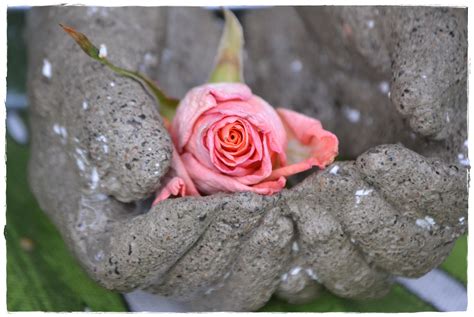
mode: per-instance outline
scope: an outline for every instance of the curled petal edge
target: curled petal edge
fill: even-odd
[[[163,187],[157,192],[157,196],[153,202],[152,206],[156,205],[160,202],[172,196],[200,196],[200,195],[194,183],[190,177],[183,163],[183,162],[174,145],[173,146],[172,159],[171,164],[171,168],[168,175],[166,177],[167,181]]]
[[[288,109],[278,108],[277,112],[285,127],[288,139],[288,143],[286,153],[287,155],[288,165],[275,169],[267,180],[272,180],[293,175],[304,171],[316,166],[322,169],[333,162],[338,153],[338,139],[334,134],[324,129],[318,120]]]

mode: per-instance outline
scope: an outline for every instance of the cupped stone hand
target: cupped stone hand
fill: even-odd
[[[187,303],[195,310],[258,310],[274,293],[295,303],[317,298],[321,284],[337,295],[352,298],[371,298],[386,295],[394,275],[418,277],[441,263],[467,226],[466,150],[466,11],[458,9],[350,8],[286,8],[255,10],[242,16],[247,40],[246,74],[248,86],[275,106],[294,106],[300,111],[317,117],[340,138],[341,157],[357,157],[356,161],[339,161],[313,174],[294,187],[272,196],[242,193],[168,199],[151,208],[150,201],[170,166],[171,142],[153,100],[137,82],[118,76],[86,56],[57,25],[64,22],[88,35],[116,65],[145,72],[180,98],[188,89],[205,82],[218,42],[220,25],[211,12],[200,9],[157,8],[83,8],[48,7],[32,9],[28,19],[30,117],[32,132],[32,155],[30,161],[30,184],[41,206],[53,220],[76,257],[91,276],[107,288],[124,292],[140,288]]]

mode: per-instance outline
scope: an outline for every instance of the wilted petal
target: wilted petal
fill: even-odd
[[[153,206],[161,201],[166,199],[171,196],[200,196],[200,195],[189,175],[183,163],[181,158],[176,149],[174,145],[173,146],[172,159],[171,163],[171,167],[169,172],[165,179],[169,179],[157,194],[157,195],[153,203]]]
[[[171,196],[185,196],[186,188],[186,186],[184,180],[178,177],[174,177],[165,184],[165,185],[158,194],[153,202],[152,206],[154,206],[159,203],[159,202],[168,198]]]
[[[313,166],[317,166],[323,168],[333,162],[338,153],[338,140],[336,136],[330,132],[323,129],[321,123],[317,120],[291,110],[279,108],[277,111],[285,127],[288,138],[288,143],[286,153],[287,155],[288,165],[274,170],[269,179],[275,179],[284,176],[289,176],[309,169]]]
[[[173,122],[171,134],[178,151],[181,152],[183,148],[189,140],[193,132],[194,126],[199,117],[207,111],[215,107],[218,103],[233,100],[248,100],[252,95],[250,88],[244,84],[238,83],[219,83],[217,84],[208,84],[194,88],[187,93],[178,106]]]
[[[277,178],[276,180],[266,181],[253,186],[245,185],[234,178],[214,171],[201,164],[189,153],[182,154],[182,160],[195,184],[201,193],[206,194],[211,194],[219,192],[242,192],[249,191],[264,195],[269,195],[281,191],[284,187],[287,180],[283,177]]]

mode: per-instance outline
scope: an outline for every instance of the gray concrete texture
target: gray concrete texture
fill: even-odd
[[[322,286],[340,296],[351,298],[376,298],[389,292],[394,276],[419,277],[443,262],[458,237],[466,232],[467,220],[467,9],[396,7],[285,7],[251,10],[240,15],[246,37],[245,78],[252,90],[276,107],[288,107],[315,117],[340,138],[340,161],[313,173],[297,185],[272,196],[241,193],[169,199],[150,209],[150,200],[170,166],[171,142],[153,100],[138,83],[117,75],[85,55],[57,24],[65,23],[88,35],[95,44],[106,43],[108,58],[121,67],[143,71],[178,98],[183,96],[187,90],[206,81],[224,22],[214,13],[200,8],[121,8],[37,7],[28,16],[28,89],[31,106],[32,152],[29,167],[30,185],[40,204],[60,230],[68,246],[91,277],[109,289],[125,292],[141,289],[182,302],[195,311],[251,311],[260,308],[274,294],[297,304],[316,299]]]

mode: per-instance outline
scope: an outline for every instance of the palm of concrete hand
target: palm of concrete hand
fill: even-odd
[[[195,310],[256,310],[275,292],[296,303],[316,297],[321,284],[340,296],[356,298],[378,297],[389,291],[392,275],[418,277],[436,266],[447,256],[456,238],[466,231],[467,196],[465,168],[458,164],[448,164],[467,150],[462,147],[466,136],[466,67],[465,11],[421,8],[406,14],[403,8],[267,9],[248,13],[242,18],[247,40],[246,76],[249,86],[276,106],[299,105],[299,110],[316,116],[340,137],[342,156],[360,156],[354,161],[337,162],[278,195],[264,197],[249,193],[224,194],[195,198],[170,199],[148,210],[145,199],[154,193],[170,164],[170,140],[152,100],[136,82],[115,75],[84,55],[56,24],[64,21],[91,36],[95,43],[107,43],[110,60],[129,68],[142,70],[154,77],[159,73],[160,84],[180,97],[186,90],[205,81],[221,29],[212,14],[200,9],[139,9],[41,8],[32,10],[29,20],[29,91],[31,103],[32,155],[30,162],[30,184],[41,205],[60,229],[64,238],[88,273],[107,288],[124,291],[140,288],[186,302]],[[426,32],[441,20],[446,23],[445,35],[436,38],[443,49],[428,50],[430,44],[406,32]],[[52,76],[44,76],[41,72],[45,59],[52,65]],[[419,71],[437,69],[427,84]],[[393,108],[385,90],[390,72]],[[378,144],[401,142],[419,153],[398,145]],[[358,121],[346,113],[358,113]],[[330,25],[326,30],[317,24]]]

